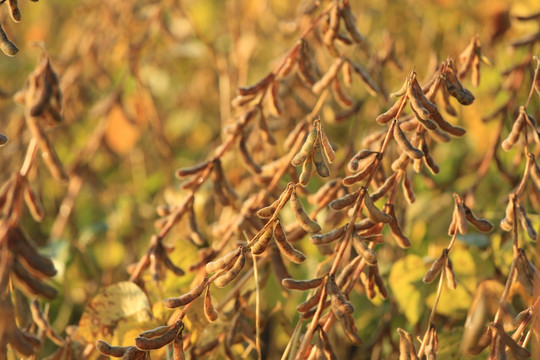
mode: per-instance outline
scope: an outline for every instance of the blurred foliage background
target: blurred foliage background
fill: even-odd
[[[15,58],[0,57],[0,131],[9,137],[9,143],[0,150],[0,182],[6,181],[21,165],[29,137],[24,125],[22,108],[15,104],[11,96],[22,87],[41,53],[35,42],[43,43],[62,85],[65,121],[48,134],[71,176],[70,184],[60,184],[49,176],[42,164],[31,173],[30,180],[40,194],[47,216],[37,225],[27,213],[21,221],[25,230],[41,247],[42,252],[51,256],[59,272],[53,282],[61,294],[51,303],[50,317],[53,327],[62,333],[69,325],[77,325],[87,304],[101,288],[128,279],[126,267],[140,258],[155,230],[156,205],[177,203],[182,196],[174,169],[203,161],[222,140],[222,128],[236,115],[231,105],[238,86],[252,84],[276,66],[312,17],[301,12],[311,1],[257,0],[71,1],[21,2],[22,22],[15,24],[9,19],[7,3],[0,5],[0,21],[9,37],[20,49]],[[434,150],[442,170],[440,175],[416,181],[417,201],[408,208],[405,227],[414,245],[404,252],[380,249],[381,269],[392,293],[390,300],[367,300],[363,294],[353,296],[359,330],[369,349],[370,336],[382,320],[413,332],[424,324],[437,286],[420,283],[429,261],[438,256],[449,240],[446,231],[452,212],[452,191],[464,191],[474,183],[474,170],[491,143],[497,124],[480,120],[508,99],[503,72],[539,49],[510,46],[512,41],[540,30],[539,22],[518,22],[514,16],[540,12],[538,1],[510,1],[428,0],[424,1],[358,1],[351,4],[358,21],[358,28],[371,44],[368,52],[352,46],[347,54],[370,70],[370,63],[388,38],[392,38],[400,68],[390,64],[374,76],[389,94],[399,88],[408,74],[415,68],[420,79],[427,80],[441,60],[449,56],[457,57],[476,34],[493,66],[483,67],[481,85],[473,91],[477,99],[472,106],[460,108],[457,123],[467,129],[467,136]],[[460,337],[458,324],[463,324],[479,281],[492,278],[504,279],[511,259],[511,245],[499,231],[489,235],[473,234],[461,238],[453,257],[460,287],[453,293],[445,291],[437,312],[452,331],[441,334],[442,358],[451,358]],[[321,109],[321,118],[331,140],[341,149],[358,142],[379,126],[373,120],[392,103],[382,95],[371,96],[358,81],[350,91],[354,99],[364,102],[357,114],[340,123],[334,120],[340,108],[330,100]],[[496,224],[503,217],[506,197],[513,187],[493,166],[475,192],[475,207]],[[296,324],[295,308],[303,295],[283,292],[272,275],[265,290],[264,311],[280,322]],[[160,287],[151,285],[147,288],[155,316],[162,321],[168,317],[159,307],[160,299],[185,293],[193,277],[189,273],[181,278],[170,275]],[[172,258],[184,269],[196,260],[196,247],[189,242],[182,223],[167,239],[177,247]],[[322,258],[306,241],[303,247],[309,262],[289,270],[295,278],[309,278]],[[304,114],[298,109],[286,107],[282,122],[274,121],[275,136],[283,140],[289,131],[281,123],[292,123]],[[203,198],[211,195],[211,189],[205,189],[195,205],[203,224],[220,217]],[[513,176],[520,176],[523,169],[515,152],[502,154],[503,165]],[[519,100],[526,101],[533,67],[524,70],[524,85],[515,92]],[[289,333],[276,331],[274,358],[287,344]],[[530,114],[540,119],[539,98],[531,103]],[[39,356],[50,355],[55,345],[47,342]],[[240,161],[231,156],[225,166],[232,167]],[[351,154],[338,151],[338,164]],[[316,179],[309,192],[313,192],[323,183]],[[344,169],[332,168],[333,175],[344,175]],[[284,153],[281,140],[275,152]],[[531,217],[537,225],[539,218],[534,212]],[[504,129],[511,129],[510,117]],[[227,292],[213,294],[219,299]],[[128,345],[136,334],[123,342]],[[209,236],[212,229],[202,229]]]

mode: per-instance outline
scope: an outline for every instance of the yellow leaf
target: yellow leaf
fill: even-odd
[[[148,300],[145,294],[135,283],[125,281],[101,289],[95,297],[87,304],[80,320],[77,335],[89,343],[93,343],[100,338],[109,342],[115,331],[121,323],[146,323],[150,321],[152,317],[151,310]]]
[[[427,285],[422,282],[422,278],[427,270],[425,264],[419,256],[411,254],[395,262],[391,270],[389,278],[389,284],[393,294],[397,300],[400,310],[404,313],[411,325],[416,325],[421,315],[426,308],[424,306],[424,300],[427,293]]]

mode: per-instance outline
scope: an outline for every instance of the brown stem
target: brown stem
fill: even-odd
[[[297,352],[295,359],[298,360],[302,359],[303,355],[311,341],[318,325],[318,322],[321,315],[325,308],[326,296],[327,295],[326,288],[326,283],[328,278],[326,277],[321,286],[323,287],[322,290],[316,312],[307,330],[303,340]]]
[[[534,92],[536,78],[537,80],[538,76],[540,76],[539,72],[540,64],[540,59],[537,57],[535,56],[532,58],[537,60],[537,65],[535,69],[530,90],[527,101],[524,107],[527,108],[529,105]]]
[[[390,125],[375,161],[377,161],[373,170],[366,180],[365,185],[362,189],[353,209],[353,213],[345,234],[339,245],[338,253],[337,253],[332,265],[329,275],[335,275],[342,258],[347,248],[348,243],[354,230],[354,223],[362,210],[367,189],[379,167],[389,142],[392,137],[393,130],[397,123],[397,119],[402,111],[406,101],[402,101],[402,103],[394,121]],[[311,342],[315,329],[318,323],[323,310],[326,299],[326,292],[324,288],[320,302],[316,312],[305,335],[302,344],[297,352],[296,359],[301,359],[305,350],[307,349],[307,345]],[[331,321],[333,316],[331,313],[327,321]]]
[[[427,341],[429,334],[430,327],[433,322],[437,306],[441,296],[442,292],[442,288],[445,276],[445,272],[443,269],[440,273],[440,275],[437,292],[435,300],[431,310],[430,316],[429,317],[427,329],[423,337],[421,346],[418,352],[418,357],[420,358],[424,355],[425,348],[427,345]],[[447,248],[449,251],[454,243],[457,236],[458,231],[456,230],[453,235],[451,240]],[[448,262],[449,252],[447,252],[445,262]]]

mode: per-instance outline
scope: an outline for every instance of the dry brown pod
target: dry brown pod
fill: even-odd
[[[438,337],[435,326],[432,322],[429,329],[428,336],[428,337],[426,341],[427,343],[425,350],[426,360],[436,360],[437,356],[438,346],[439,348],[438,341]]]
[[[333,311],[337,318],[342,319],[345,315],[354,313],[354,308],[353,304],[349,301],[341,291],[337,285],[333,277],[329,277],[326,283],[326,289],[331,298],[332,311]]]
[[[364,272],[360,273],[360,280],[365,290],[368,299],[374,299],[376,296],[375,287],[375,283],[373,277],[370,273],[369,268]]]
[[[22,261],[27,267],[31,269],[31,272],[36,274],[40,277],[50,277],[55,276],[57,272],[51,259],[43,255],[38,252],[35,245],[31,239],[27,237],[21,229],[18,227],[10,227],[7,235],[9,247],[18,255],[18,259]]]
[[[448,92],[444,91],[441,91],[442,96],[441,97],[444,109],[446,112],[447,113],[452,116],[457,116],[458,114],[456,110],[450,102],[449,96]]]
[[[455,223],[456,229],[460,234],[464,234],[467,232],[468,226],[467,218],[465,209],[463,205],[463,201],[459,195],[455,193],[453,195],[455,202],[454,213],[453,217],[455,217],[456,221]]]
[[[207,287],[204,302],[204,312],[205,316],[209,322],[215,322],[217,319],[219,315],[212,303],[210,292],[210,287]]]
[[[417,89],[412,85],[413,78],[415,80],[417,78],[413,77],[410,82],[407,91],[407,95],[411,109],[417,117],[419,121],[425,120],[429,119],[430,115],[430,111],[423,105],[421,99],[420,101],[420,96],[424,96],[423,92],[417,93]]]
[[[357,21],[350,7],[349,0],[342,1],[343,2],[340,14],[344,22],[346,28],[348,32],[354,41],[359,44],[367,44],[366,40],[362,34],[358,30],[356,26]]]
[[[221,288],[226,286],[229,283],[236,278],[245,265],[246,259],[244,248],[240,248],[240,253],[233,264],[233,266],[229,269],[224,269],[222,275],[219,276],[213,281],[216,286]]]
[[[540,168],[537,163],[535,157],[535,155],[529,152],[527,152],[528,161],[530,162],[530,175],[537,188],[540,189]]]
[[[409,204],[413,204],[416,200],[416,198],[413,185],[407,173],[404,173],[402,185],[403,192]]]
[[[426,165],[434,175],[438,174],[440,170],[440,168],[433,158],[431,154],[430,150],[425,140],[422,143],[421,149],[424,153],[424,157],[423,159]]]
[[[111,356],[116,357],[122,357],[129,347],[130,346],[112,346],[108,343],[103,340],[97,340],[95,345],[97,350],[101,352],[102,354]]]
[[[488,232],[492,230],[494,226],[491,222],[485,219],[476,217],[470,208],[463,204],[463,206],[465,210],[465,215],[468,221],[472,224],[480,231],[484,232]]]
[[[300,52],[300,56],[298,60],[298,74],[302,81],[308,85],[313,86],[316,82],[319,75],[319,71],[316,63],[314,59],[314,55],[312,50],[309,45],[308,41],[301,39]]]
[[[374,266],[377,262],[377,256],[375,252],[370,248],[368,246],[359,236],[357,233],[353,233],[353,246],[357,253],[362,256],[368,265]]]
[[[277,199],[275,202],[268,206],[262,208],[257,211],[257,216],[263,219],[270,219],[277,209],[277,205],[279,204],[280,200],[281,199]]]
[[[273,229],[270,225],[261,235],[257,241],[252,245],[251,250],[253,254],[258,255],[262,254],[267,248],[273,236]]]
[[[446,121],[438,111],[437,113],[433,113],[430,118],[434,121],[441,130],[450,134],[458,137],[463,136],[466,132],[466,130],[458,126],[455,126]]]
[[[402,97],[397,101],[385,112],[384,113],[377,116],[376,121],[380,124],[385,124],[393,120],[396,116],[401,106],[403,101],[407,101],[407,97]]]
[[[208,284],[208,279],[206,276],[202,281],[187,293],[179,297],[175,298],[167,298],[163,300],[164,306],[170,308],[174,308],[187,305],[193,301],[200,296]]]
[[[333,79],[332,83],[332,87],[334,98],[339,105],[343,108],[345,109],[349,108],[354,105],[354,100],[343,89],[340,82],[338,78],[337,77]]]
[[[11,57],[16,55],[18,51],[17,47],[14,43],[10,41],[0,23],[0,50],[6,55]]]
[[[37,117],[29,116],[25,116],[26,123],[32,134],[32,135],[36,140],[40,148],[43,161],[52,176],[58,181],[63,182],[67,182],[69,179],[64,167],[59,158],[47,135],[45,131],[39,123]]]
[[[355,231],[359,232],[363,232],[372,229],[376,225],[378,225],[369,218],[365,218],[354,224],[355,230]]]
[[[412,89],[412,95],[416,96],[420,105],[426,109],[430,115],[434,114],[439,112],[437,105],[429,100],[424,92],[417,79],[416,74],[411,77],[411,82],[410,86]]]
[[[35,350],[33,345],[31,341],[25,337],[23,332],[14,324],[9,329],[4,335],[3,341],[7,342],[16,352],[24,356],[28,357],[34,355]]]
[[[223,269],[227,267],[238,255],[241,249],[237,248],[236,248],[215,261],[210,262],[206,264],[206,271],[209,273],[214,273]]]
[[[290,199],[292,209],[295,216],[299,225],[307,232],[312,233],[316,233],[320,231],[322,227],[318,223],[311,219],[305,211],[301,202],[297,194],[295,189],[293,189]]]
[[[517,344],[515,340],[507,334],[501,324],[497,323],[491,323],[489,327],[492,333],[492,340],[490,352],[490,358],[499,359],[507,359],[506,355],[507,353],[506,348],[508,348],[508,353],[513,357],[520,359],[525,359],[530,358],[531,354],[528,350],[524,348]]]
[[[336,360],[338,359],[332,347],[331,341],[326,333],[321,326],[320,328],[319,326],[318,332],[320,340],[321,340],[325,358],[329,360]]]
[[[353,280],[351,277],[353,273],[354,269],[355,270],[362,259],[362,256],[358,255],[355,257],[344,266],[336,280],[336,284],[337,284],[339,288],[345,288],[346,285],[349,280]]]
[[[306,313],[318,304],[322,293],[323,287],[321,286],[317,288],[316,292],[303,302],[299,304],[296,308],[298,312],[302,313]]]
[[[283,287],[293,290],[298,290],[305,291],[311,289],[317,288],[321,285],[325,278],[326,277],[320,277],[315,279],[307,280],[298,280],[290,278],[286,278],[281,281]]]
[[[513,324],[514,326],[518,326],[521,323],[526,323],[531,320],[533,314],[534,308],[534,306],[531,306],[518,313],[514,319]]]
[[[180,330],[173,342],[173,359],[176,360],[185,360],[185,355],[183,347],[183,337],[182,330]]]
[[[320,94],[324,88],[326,88],[335,77],[337,76],[340,69],[344,62],[344,59],[340,57],[341,58],[337,58],[327,71],[312,87],[312,91],[316,94]]]
[[[475,99],[474,95],[470,91],[463,87],[457,76],[452,59],[447,59],[446,64],[445,70],[444,72],[445,88],[451,96],[455,97],[461,105],[469,105],[473,103]]]
[[[147,351],[148,350],[153,350],[161,348],[174,341],[178,334],[183,328],[184,324],[180,321],[178,321],[171,326],[170,326],[168,331],[158,336],[150,338],[140,336],[135,338],[135,344],[138,349]]]
[[[363,149],[353,156],[348,163],[348,170],[352,172],[355,172],[359,170],[359,166],[361,161],[373,155],[380,154],[376,151],[364,149]]]
[[[341,71],[344,83],[347,87],[351,87],[352,85],[352,69],[350,64],[347,60],[343,65],[341,69]]]
[[[364,196],[364,204],[366,208],[369,218],[375,223],[387,223],[391,222],[392,218],[391,216],[377,208],[369,194],[365,189]]]
[[[315,125],[317,126],[318,132],[319,133],[318,138],[321,144],[324,155],[329,164],[332,164],[335,159],[335,153],[333,148],[326,134],[322,128],[320,121],[316,121]]]
[[[444,249],[440,257],[433,262],[430,268],[423,278],[423,282],[428,283],[432,282],[441,270],[445,264],[446,263],[446,259],[448,256],[448,249]]]
[[[509,200],[506,209],[505,213],[505,217],[501,220],[500,225],[501,229],[505,231],[509,231],[513,228],[514,224],[514,219],[516,216],[515,212],[515,208],[517,201],[518,200],[514,197],[516,196],[512,194],[509,196]]]
[[[243,96],[256,94],[260,92],[270,85],[273,80],[275,76],[272,71],[270,73],[253,85],[249,86],[242,87],[238,87],[238,93]]]
[[[361,170],[354,174],[348,176],[343,179],[343,184],[347,186],[350,186],[357,183],[357,182],[361,181],[371,174],[372,174],[379,162],[376,157],[370,161],[368,165]]]
[[[414,147],[405,135],[398,122],[394,125],[394,130],[393,134],[394,138],[403,152],[404,152],[412,159],[419,159],[423,157],[424,153],[420,150]]]
[[[335,229],[325,234],[320,234],[312,235],[310,239],[313,244],[318,245],[328,244],[342,237],[345,233],[347,226],[348,225],[346,225]]]
[[[286,237],[283,227],[278,219],[274,225],[274,236],[276,240],[276,244],[277,244],[281,252],[282,252],[292,261],[296,263],[301,263],[305,261],[306,257],[303,253],[293,247],[289,242]]]
[[[20,10],[18,6],[18,1],[16,0],[8,0],[8,4],[10,8],[10,14],[13,20],[18,23],[19,22],[21,21],[21,14]]]
[[[358,64],[349,60],[348,60],[350,63],[354,72],[358,74],[360,78],[366,87],[367,92],[372,96],[377,96],[381,91],[379,87],[364,68]]]
[[[403,232],[399,224],[395,215],[394,206],[393,204],[387,203],[384,208],[384,211],[389,214],[392,218],[392,220],[389,224],[390,229],[393,237],[397,244],[402,248],[407,248],[411,246],[411,243],[409,239]]]
[[[318,137],[318,130],[314,127],[310,132],[306,138],[299,152],[295,155],[291,161],[292,166],[299,166],[305,162],[308,157],[312,152],[317,141]]]
[[[44,297],[48,299],[53,299],[57,296],[58,292],[55,288],[47,284],[40,279],[31,274],[25,266],[17,259],[17,258],[13,259],[12,267],[13,271],[11,275],[12,280],[14,280],[17,285],[28,294]]]
[[[301,173],[299,176],[299,181],[300,185],[305,186],[308,184],[312,174],[313,164],[313,158],[311,154],[310,154],[303,164]]]
[[[178,169],[176,172],[176,176],[179,178],[185,177],[187,176],[194,175],[204,170],[209,166],[211,162],[208,160],[194,166]]]
[[[370,272],[374,273],[373,274],[373,278],[376,285],[380,295],[383,299],[387,299],[388,297],[388,291],[384,283],[384,281],[380,273],[377,265],[370,267]]]
[[[501,146],[505,151],[509,151],[516,143],[519,139],[521,133],[525,127],[525,116],[521,111],[517,118],[514,122],[511,131],[506,139],[502,141]]]
[[[532,222],[528,216],[526,210],[522,204],[518,203],[517,211],[518,209],[520,219],[520,223],[522,227],[527,233],[529,237],[532,241],[536,241],[537,235],[537,233],[533,226]]]
[[[326,47],[331,55],[335,57],[340,56],[334,44],[334,40],[336,40],[339,30],[340,21],[339,10],[338,6],[331,7],[332,8],[327,16],[327,21],[323,25],[323,42]]]
[[[255,161],[249,152],[247,148],[247,135],[244,133],[241,138],[239,142],[239,148],[241,157],[248,170],[255,174],[259,174],[263,171],[262,170],[261,166],[255,162]]]
[[[347,314],[340,320],[340,324],[341,323],[346,336],[351,343],[356,346],[360,346],[363,342],[363,340],[358,333],[358,330],[355,324],[355,322],[354,318],[351,314]]]
[[[400,355],[399,360],[419,360],[416,354],[416,350],[413,342],[411,334],[404,330],[400,328],[397,329],[400,338],[399,343],[399,351]]]
[[[402,152],[398,158],[392,162],[391,167],[391,169],[395,172],[405,169],[409,163],[410,158],[409,157],[405,152]]]
[[[530,261],[527,257],[525,251],[522,249],[518,249],[518,257],[516,261],[517,279],[522,285],[528,295],[532,296],[536,287],[540,285],[540,274],[535,267]]]
[[[181,268],[174,264],[168,255],[164,252],[163,253],[160,259],[164,266],[168,269],[172,271],[175,275],[179,276],[183,276],[186,272]]]
[[[269,97],[269,101],[272,106],[271,107],[275,115],[279,117],[283,115],[283,107],[280,99],[279,88],[279,81],[275,80],[271,83],[270,89],[267,93]]]
[[[1,147],[7,144],[8,142],[8,137],[5,135],[1,133],[0,134],[0,147]]]
[[[447,256],[444,270],[447,281],[447,285],[450,289],[454,290],[457,288],[457,284],[455,274],[453,268],[453,264],[449,256]]]
[[[313,151],[313,161],[315,165],[317,173],[322,177],[329,177],[330,173],[328,166],[327,166],[320,141],[316,141]]]
[[[394,172],[391,176],[387,177],[385,180],[371,195],[373,201],[377,201],[386,195],[392,188],[396,182],[398,173]]]
[[[471,40],[469,44],[465,49],[459,56],[459,66],[458,77],[462,80],[471,69],[473,66],[473,62],[475,58],[478,58],[477,47],[477,43],[479,47],[479,40],[476,34]]]
[[[389,95],[392,98],[399,98],[403,96],[408,93],[407,92],[409,87],[409,77],[407,77],[407,78],[402,85],[400,89],[394,92]]]

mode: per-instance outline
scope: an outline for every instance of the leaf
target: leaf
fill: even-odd
[[[150,305],[145,294],[135,283],[125,281],[101,289],[95,297],[87,304],[80,320],[77,335],[89,343],[93,343],[99,339],[110,341],[115,330],[119,327],[120,323],[131,323],[129,327],[134,327],[139,323],[149,322],[152,317]]]
[[[454,317],[458,317],[465,314],[472,301],[471,295],[475,290],[477,284],[476,265],[472,256],[468,250],[457,247],[451,250],[449,255],[452,260],[457,283],[457,290],[451,290],[445,285],[442,290],[440,301],[437,307],[437,313],[443,315]],[[431,309],[436,296],[436,292],[432,292],[426,299],[426,305]]]
[[[141,129],[131,121],[129,119],[120,105],[115,105],[108,114],[109,121],[105,135],[105,139],[109,147],[115,152],[119,154],[127,154],[134,148],[141,135]],[[120,137],[119,134],[123,134]]]
[[[391,269],[389,279],[389,284],[393,294],[397,301],[400,309],[405,315],[412,326],[417,324],[423,312],[428,310],[424,306],[424,300],[427,294],[428,288],[422,281],[423,276],[427,270],[426,266],[420,257],[414,254],[410,254],[394,263]]]
[[[439,348],[437,352],[437,358],[444,359],[458,359],[464,357],[460,353],[460,343],[463,336],[463,327],[457,327],[450,330],[438,331]],[[478,356],[473,359],[477,359],[481,359]]]
[[[489,238],[486,234],[474,233],[469,233],[471,234],[459,235],[457,237],[458,241],[460,241],[468,245],[472,245],[482,249],[486,248],[490,243]]]

